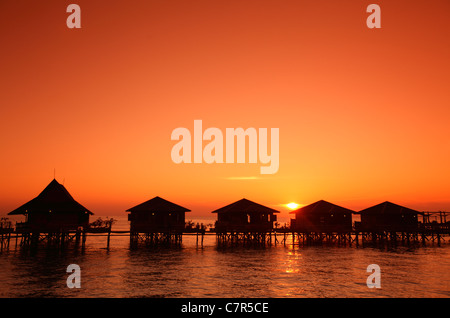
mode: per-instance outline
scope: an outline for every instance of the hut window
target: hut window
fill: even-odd
[[[247,223],[251,223],[251,219],[249,214],[247,214]]]

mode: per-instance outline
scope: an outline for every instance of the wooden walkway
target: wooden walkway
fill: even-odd
[[[57,246],[63,248],[73,242],[85,249],[88,236],[95,237],[106,237],[106,249],[110,248],[111,237],[130,237],[130,247],[137,247],[142,244],[146,246],[180,246],[184,236],[196,236],[196,247],[203,247],[205,236],[215,236],[217,247],[242,245],[261,246],[268,246],[280,244],[292,246],[326,244],[363,246],[368,243],[408,244],[413,243],[427,244],[428,243],[439,244],[449,241],[450,235],[448,231],[429,231],[407,233],[403,232],[390,233],[382,232],[375,233],[354,231],[343,233],[314,233],[294,232],[287,229],[262,232],[224,232],[218,233],[201,230],[184,232],[148,233],[134,233],[126,230],[96,229],[81,231],[73,231],[45,233],[16,232],[12,229],[0,229],[0,251],[7,250],[13,245],[17,247],[44,246]]]
[[[97,237],[106,237],[106,248],[109,249],[111,240],[111,237],[125,236],[130,238],[130,242],[132,246],[137,246],[142,242],[146,245],[178,245],[182,243],[182,236],[195,236],[197,245],[203,246],[204,238],[205,235],[215,235],[215,233],[202,231],[194,232],[192,231],[179,233],[173,232],[168,232],[138,233],[127,230],[121,230],[101,229],[80,230],[78,231],[72,230],[61,232],[47,232],[43,233],[33,232],[14,231],[14,229],[0,229],[0,251],[10,248],[11,242],[14,242],[14,247],[22,247],[42,245],[63,247],[73,242],[85,249],[88,236]]]

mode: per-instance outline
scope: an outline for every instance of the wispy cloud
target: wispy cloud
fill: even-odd
[[[231,180],[257,180],[261,179],[260,177],[252,176],[243,176],[239,177],[228,177],[224,179]]]

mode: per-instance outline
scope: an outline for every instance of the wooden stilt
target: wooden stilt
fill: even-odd
[[[107,248],[109,251],[110,245],[110,240],[111,234],[111,230],[108,231],[107,242]]]
[[[87,234],[86,236],[86,232],[87,231],[83,230],[82,237],[82,249],[85,249],[86,240]]]

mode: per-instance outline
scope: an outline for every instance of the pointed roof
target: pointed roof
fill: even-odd
[[[41,193],[35,198],[9,213],[7,215],[16,215],[47,211],[51,211],[55,213],[83,213],[87,212],[91,215],[94,214],[77,202],[74,199],[63,185],[57,182],[54,178]]]
[[[269,213],[279,213],[279,211],[273,209],[254,202],[244,198],[240,200],[228,205],[218,209],[212,212],[213,213],[225,213],[246,212]]]
[[[298,214],[296,213],[308,214],[312,213],[317,214],[326,215],[334,213],[356,213],[355,211],[342,207],[326,201],[325,200],[321,200],[300,208],[290,212],[290,214]]]
[[[388,201],[379,204],[365,209],[358,212],[356,213],[363,214],[385,214],[383,215],[401,214],[407,213],[414,214],[419,214],[423,215],[423,213],[412,209],[395,204]]]
[[[174,212],[190,212],[191,210],[166,200],[157,196],[153,198],[130,209],[126,210],[126,212],[165,212],[169,213]]]

